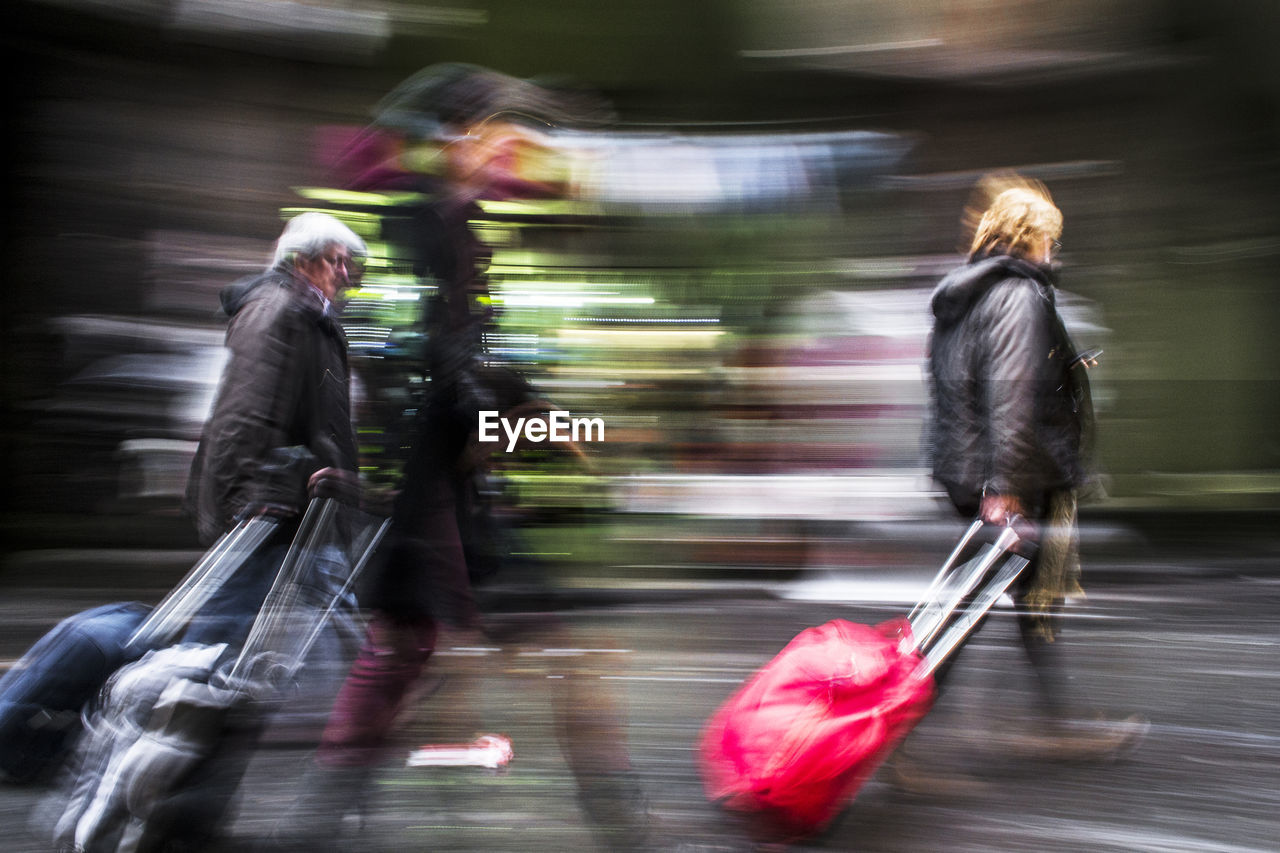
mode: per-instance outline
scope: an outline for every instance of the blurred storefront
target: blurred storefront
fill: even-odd
[[[13,474],[12,506],[47,512],[175,511],[184,451],[194,439],[218,366],[216,289],[264,262],[282,210],[333,205],[314,168],[317,127],[363,123],[370,103],[405,74],[432,61],[463,58],[519,74],[569,78],[612,102],[617,124],[557,140],[574,165],[572,201],[490,206],[478,228],[495,249],[492,277],[504,319],[492,346],[520,362],[547,395],[571,411],[604,416],[610,433],[592,478],[542,465],[517,477],[526,499],[618,512],[817,522],[926,515],[937,510],[921,465],[925,402],[920,371],[929,287],[957,257],[959,213],[976,178],[989,169],[1016,168],[1047,182],[1067,217],[1064,287],[1077,309],[1078,337],[1106,350],[1097,379],[1110,507],[1275,508],[1280,496],[1274,297],[1269,272],[1277,252],[1275,58],[1257,42],[1277,17],[1264,3],[1211,12],[1197,4],[1151,2],[717,3],[321,3],[26,1],[6,42],[26,70],[11,80],[10,281],[5,298],[6,465]],[[390,265],[370,275],[347,315],[367,397],[387,382],[386,358],[406,341],[421,286]],[[370,448],[387,439],[397,400],[386,400],[364,435]]]

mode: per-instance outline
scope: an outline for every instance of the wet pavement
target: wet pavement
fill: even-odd
[[[1280,832],[1280,725],[1274,708],[1280,679],[1280,547],[1255,539],[1248,548],[1193,547],[1103,555],[1089,564],[1088,598],[1071,606],[1064,640],[1074,697],[1086,708],[1147,717],[1151,729],[1135,751],[1111,763],[1071,763],[1022,756],[1009,748],[1019,733],[1035,731],[1032,686],[1009,611],[1002,608],[962,654],[949,689],[904,747],[916,766],[965,774],[966,786],[906,791],[881,771],[825,833],[793,846],[800,850],[929,851],[1274,851]],[[348,817],[337,849],[474,851],[494,853],[605,849],[587,826],[555,734],[553,695],[568,668],[624,700],[631,758],[660,835],[653,850],[750,850],[742,823],[707,803],[698,775],[696,745],[702,723],[737,686],[801,629],[836,617],[873,624],[903,612],[931,571],[906,562],[876,570],[831,568],[775,583],[657,594],[655,585],[574,599],[562,616],[574,643],[549,649],[534,633],[512,642],[499,635],[459,648],[447,640],[387,763],[380,769],[359,817]],[[228,832],[228,850],[247,849],[266,836],[289,802],[311,752],[305,724],[270,736],[249,767]],[[10,661],[60,617],[99,602],[147,595],[147,588],[39,586],[29,574],[0,599],[0,658]],[[406,767],[409,751],[420,744],[465,742],[486,731],[506,734],[515,756],[505,769]],[[38,786],[0,786],[0,850],[17,853],[50,849],[29,825],[46,791]]]

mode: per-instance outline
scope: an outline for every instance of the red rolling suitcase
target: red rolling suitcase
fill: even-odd
[[[774,835],[801,837],[823,829],[848,803],[884,759],[926,713],[934,696],[933,671],[960,647],[986,613],[1027,567],[1030,546],[1011,526],[994,531],[975,520],[938,573],[927,593],[909,616],[871,627],[838,619],[803,631],[715,712],[701,734],[700,757],[705,790],[713,802],[746,815]]]

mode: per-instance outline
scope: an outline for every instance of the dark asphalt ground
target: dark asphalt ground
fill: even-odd
[[[1126,547],[1086,557],[1088,598],[1071,606],[1065,638],[1074,694],[1082,705],[1118,714],[1140,713],[1152,723],[1147,736],[1131,754],[1107,764],[1053,762],[1011,755],[1007,744],[1034,719],[1029,669],[1022,660],[1009,612],[1001,608],[960,658],[951,686],[904,747],[916,764],[969,775],[964,789],[908,793],[880,772],[827,832],[793,846],[796,850],[921,851],[1117,851],[1274,851],[1280,848],[1280,723],[1275,708],[1280,675],[1280,542],[1256,536],[1240,547],[1183,541],[1173,548]],[[738,586],[686,595],[654,595],[653,589],[582,600],[562,617],[573,633],[573,646],[548,650],[534,635],[519,642],[493,640],[481,652],[443,648],[428,686],[436,689],[417,702],[389,762],[378,772],[361,824],[349,818],[338,849],[357,851],[411,850],[531,853],[603,849],[585,825],[567,766],[554,738],[551,697],[567,664],[624,700],[632,760],[662,834],[656,850],[748,850],[742,824],[707,804],[697,772],[696,743],[703,722],[737,686],[803,628],[835,617],[874,623],[905,611],[913,588],[932,572],[906,563],[823,573],[848,600],[812,600],[802,577],[750,591]],[[278,734],[255,755],[228,828],[228,850],[251,849],[290,802],[310,745]],[[147,595],[146,588],[41,586],[28,571],[0,598],[0,657],[10,662],[59,618],[99,602]],[[482,731],[510,736],[516,755],[506,770],[405,767],[402,759],[419,743],[467,741]],[[25,853],[50,849],[31,829],[31,818],[49,791],[38,786],[0,786],[0,852]],[[901,602],[879,588],[876,601],[857,599],[870,575],[901,579]]]

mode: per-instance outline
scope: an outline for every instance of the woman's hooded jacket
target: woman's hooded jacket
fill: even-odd
[[[1048,267],[1003,255],[976,258],[947,275],[934,290],[931,302],[934,324],[929,351],[933,413],[933,474],[963,512],[975,510],[984,493],[1017,496],[1029,507],[1039,505],[1048,491],[1082,486],[1085,476],[1085,446],[1091,431],[1092,411],[1084,369],[1075,367],[1076,353],[1056,309],[1053,273]]]

